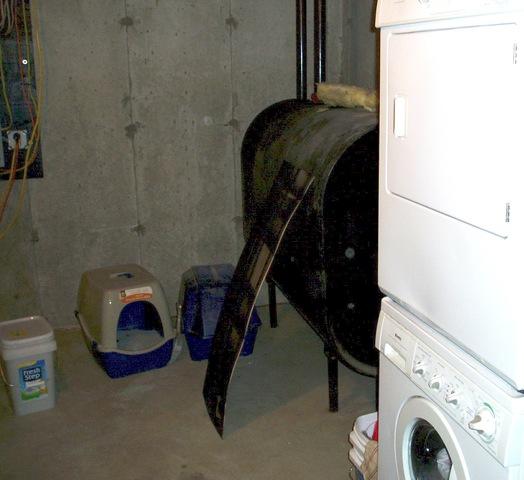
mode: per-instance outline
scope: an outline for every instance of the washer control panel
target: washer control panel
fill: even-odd
[[[458,347],[389,299],[382,300],[382,308],[377,329],[376,346],[387,359],[403,372],[420,390],[420,394],[433,402],[466,432],[476,442],[505,466],[521,465],[524,448],[524,394],[520,394],[507,385],[493,373]]]
[[[496,401],[476,386],[472,381],[468,379],[426,346],[417,341],[413,358],[412,367],[409,376],[425,393],[435,401],[467,431],[490,451],[496,455],[501,431],[506,412]]]

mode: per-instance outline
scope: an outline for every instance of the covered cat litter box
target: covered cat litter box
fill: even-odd
[[[194,266],[185,272],[182,276],[178,305],[181,322],[192,361],[198,361],[208,359],[211,349],[215,330],[227,290],[233,276],[234,268],[232,264],[221,264],[217,265]],[[246,356],[250,355],[253,351],[257,334],[261,321],[254,308],[250,321],[249,327],[245,337],[241,355]]]
[[[139,265],[129,264],[95,269],[83,273],[78,292],[78,310],[75,312],[90,350],[96,359],[111,378],[116,378],[165,366],[171,359],[175,336],[166,300],[161,285],[155,277]]]
[[[14,410],[16,415],[23,415],[48,409],[55,406],[54,353],[57,348],[52,328],[43,316],[32,316],[0,323],[0,348],[2,376],[8,389]]]

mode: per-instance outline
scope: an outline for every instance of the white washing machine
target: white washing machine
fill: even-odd
[[[524,395],[519,393],[447,339],[437,334],[426,324],[388,299],[384,298],[378,326],[376,345],[380,349],[379,394],[379,480],[524,480],[524,470],[521,466],[524,459]]]
[[[476,357],[517,389],[524,390],[524,321],[521,304],[524,287],[524,142],[524,2],[520,0],[378,0],[377,24],[381,29],[379,284],[383,291]]]

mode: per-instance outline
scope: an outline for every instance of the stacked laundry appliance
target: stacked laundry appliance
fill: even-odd
[[[381,28],[381,87],[379,205],[379,286],[389,298],[384,300],[375,342],[380,351],[379,396],[379,479],[511,480],[524,479],[524,320],[521,305],[521,275],[524,265],[524,206],[523,169],[524,61],[519,57],[524,43],[524,2],[516,0],[378,0],[377,26]]]

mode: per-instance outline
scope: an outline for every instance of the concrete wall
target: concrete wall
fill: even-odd
[[[242,245],[239,148],[245,130],[256,113],[273,102],[295,96],[294,2],[240,0],[44,0],[40,4],[42,38],[45,54],[45,102],[43,114],[43,151],[45,179],[30,180],[29,193],[22,205],[20,220],[0,243],[0,321],[36,313],[44,313],[54,326],[72,325],[78,284],[82,271],[106,265],[129,262],[141,263],[161,280],[172,307],[177,298],[180,274],[191,265],[236,261]],[[328,81],[342,81],[350,10],[347,0],[329,1]],[[7,215],[13,215],[14,202]]]
[[[373,89],[378,89],[378,66],[379,38],[378,31],[374,26],[375,20],[376,0],[353,0],[350,7],[347,18],[349,24],[346,28],[347,41],[345,44],[348,50],[343,67],[343,76],[352,84]]]

